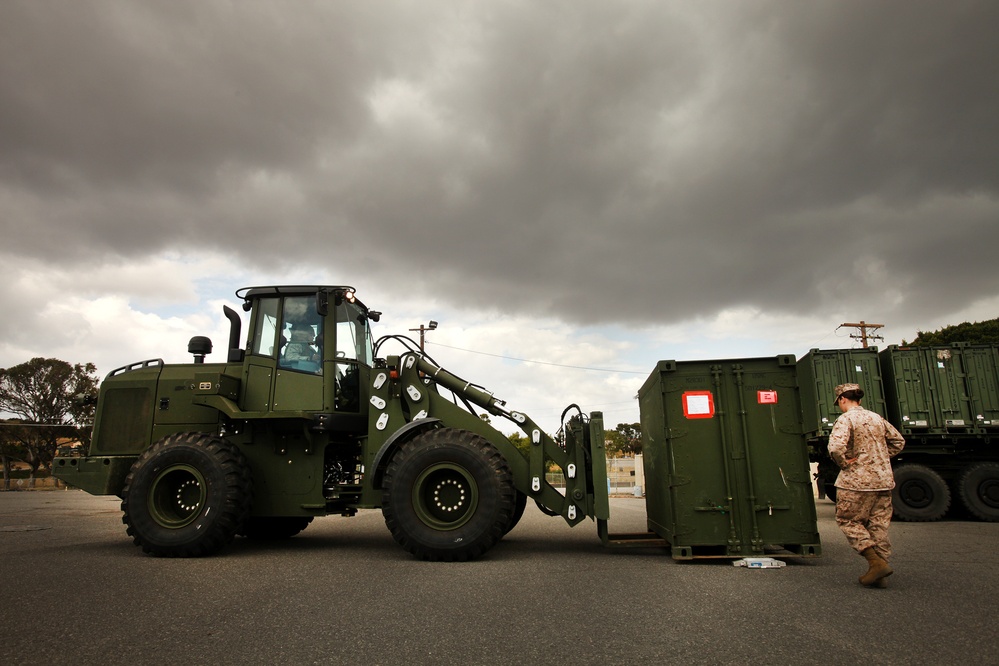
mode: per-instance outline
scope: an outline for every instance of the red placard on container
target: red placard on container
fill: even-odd
[[[758,393],[758,404],[777,404],[778,402],[777,390],[760,390]]]
[[[684,416],[689,419],[697,419],[712,418],[715,413],[715,407],[713,398],[713,394],[709,391],[688,391],[683,393],[682,400]]]

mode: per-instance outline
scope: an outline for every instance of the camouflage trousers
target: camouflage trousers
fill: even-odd
[[[892,552],[888,534],[888,530],[892,515],[892,502],[891,491],[857,491],[837,488],[836,511],[836,522],[845,535],[851,547],[860,553],[871,546],[882,559],[888,560]]]

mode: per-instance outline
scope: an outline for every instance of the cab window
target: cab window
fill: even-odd
[[[250,345],[250,353],[262,356],[274,357],[276,352],[275,345],[278,317],[278,298],[261,298],[257,307],[257,317],[253,331]]]
[[[367,317],[363,311],[358,305],[346,301],[337,306],[336,319],[336,329],[337,358],[353,360],[369,365],[373,363],[373,345]]]
[[[281,348],[278,358],[279,367],[308,373],[321,374],[322,364],[322,321],[315,310],[315,298],[310,296],[285,297],[281,326],[279,343]]]
[[[367,317],[364,311],[355,303],[344,301],[336,307],[336,361],[335,365],[337,386],[336,405],[337,410],[356,412],[360,410],[360,401],[359,364],[369,365],[373,364],[373,346]]]

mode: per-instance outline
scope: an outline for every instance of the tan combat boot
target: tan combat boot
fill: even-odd
[[[884,560],[875,552],[873,547],[869,547],[860,553],[868,560],[869,568],[867,572],[859,578],[860,583],[866,586],[872,586],[878,583],[882,579],[892,574],[893,570],[888,563]]]

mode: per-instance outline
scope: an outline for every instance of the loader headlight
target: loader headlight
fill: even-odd
[[[354,303],[356,299],[354,290],[351,288],[345,288],[341,289],[337,289],[334,293],[335,295],[335,305],[339,306],[345,301],[352,303]]]

